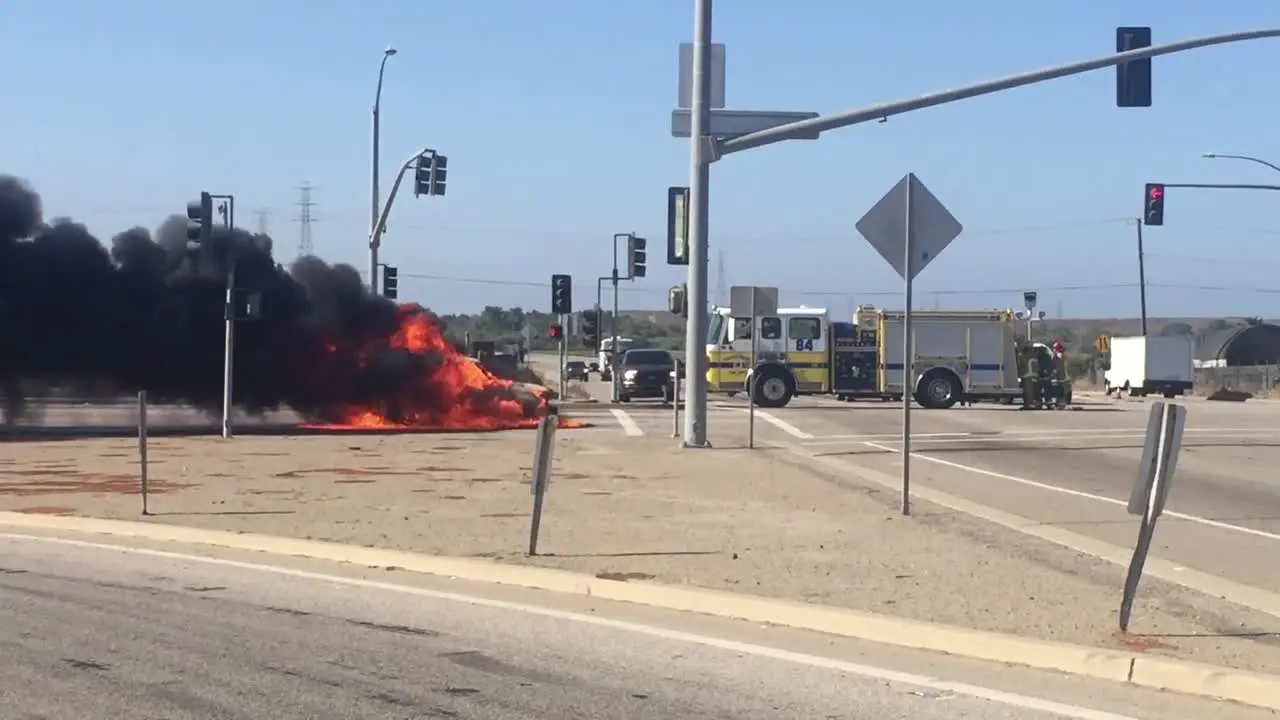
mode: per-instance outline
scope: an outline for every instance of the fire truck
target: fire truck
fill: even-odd
[[[731,317],[729,308],[714,307],[710,320],[707,346],[709,392],[733,395],[745,391],[752,373],[759,374],[753,385],[756,404],[769,408],[784,407],[797,395],[828,395],[843,400],[875,399],[900,401],[904,393],[903,312],[863,305],[857,308],[851,322],[831,321],[825,308],[779,308],[775,314],[752,319]],[[910,393],[919,406],[932,409],[950,408],[959,402],[992,401],[1010,404],[1023,398],[1016,325],[1013,310],[917,310],[912,313],[914,344]],[[754,370],[751,361],[751,334],[757,334]]]

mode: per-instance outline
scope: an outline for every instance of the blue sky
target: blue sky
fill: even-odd
[[[451,157],[446,198],[400,197],[392,213],[382,258],[400,267],[402,296],[447,313],[496,304],[548,309],[550,273],[573,273],[579,308],[589,305],[596,277],[608,273],[612,233],[634,231],[652,239],[650,276],[623,292],[623,308],[657,308],[682,273],[660,264],[667,185],[688,184],[688,143],[669,137],[669,116],[676,99],[677,46],[692,36],[692,0],[268,0],[207,3],[10,0],[0,8],[0,95],[8,108],[0,128],[0,171],[29,179],[44,196],[47,214],[74,216],[103,237],[135,224],[153,226],[203,189],[235,194],[244,224],[263,211],[283,262],[292,259],[299,235],[297,186],[313,183],[315,250],[328,260],[366,265],[370,108],[382,48],[393,44],[383,101],[383,188],[390,186],[395,166],[427,144]],[[826,305],[841,314],[862,301],[899,306],[897,277],[855,232],[853,223],[906,172],[915,171],[967,229],[918,279],[920,305],[950,307],[1019,306],[1023,289],[1037,290],[1050,316],[1136,315],[1134,228],[1144,182],[1280,182],[1280,175],[1255,164],[1200,158],[1205,151],[1256,155],[1280,163],[1279,99],[1269,78],[1280,59],[1280,42],[1263,40],[1155,59],[1153,109],[1117,109],[1112,71],[1100,71],[837,131],[815,142],[793,142],[730,157],[712,167],[712,285],[777,284],[786,304]],[[1280,26],[1280,5],[1271,0],[1047,3],[1012,0],[887,2],[719,0],[715,14],[714,39],[727,45],[729,108],[836,112],[1111,52],[1117,25],[1152,25],[1157,43],[1217,32]],[[1147,229],[1149,297],[1152,315],[1280,314],[1280,219],[1271,193],[1173,190],[1169,194],[1165,227]]]

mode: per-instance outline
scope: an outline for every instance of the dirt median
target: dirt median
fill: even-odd
[[[779,450],[678,451],[665,439],[627,438],[591,429],[561,432],[540,543],[544,557],[526,559],[532,432],[430,435],[155,439],[150,443],[153,521],[562,568],[620,580],[654,580],[799,600],[1052,640],[1151,652],[1260,671],[1280,671],[1280,652],[1269,636],[1232,637],[1165,593],[1144,592],[1134,613],[1134,635],[1120,638],[1114,632],[1122,570],[923,503],[911,519],[896,514],[896,497],[799,466]],[[0,464],[0,510],[138,519],[136,440],[82,440],[40,443],[7,443]]]

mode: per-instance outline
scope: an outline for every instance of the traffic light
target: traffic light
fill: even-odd
[[[582,343],[584,347],[594,348],[598,349],[599,335],[599,308],[583,311],[581,315],[580,333],[582,337]]]
[[[1164,217],[1165,186],[1161,184],[1148,183],[1145,187],[1144,200],[1145,204],[1144,223],[1149,226],[1162,226]]]
[[[669,291],[669,311],[673,314],[686,318],[688,317],[688,300],[687,287],[684,283],[680,285],[671,287]]]
[[[646,274],[646,239],[632,235],[628,237],[627,264],[628,271],[627,275],[629,279],[643,278]]]
[[[241,321],[256,320],[260,318],[262,313],[263,293],[244,289],[236,289],[234,295],[232,310],[234,320]]]
[[[382,270],[382,295],[388,299],[397,299],[398,295],[398,268],[388,265],[383,265]]]
[[[551,339],[560,340],[563,336],[563,330],[562,325],[554,324],[549,326],[549,336]]]
[[[572,279],[570,275],[564,274],[553,274],[551,282],[552,286],[552,293],[551,312],[557,314],[572,314]]]
[[[201,192],[199,199],[188,203],[187,212],[188,221],[187,228],[187,250],[198,250],[210,240],[212,234],[213,208],[213,199],[211,194],[207,192]]]
[[[1152,107],[1152,61],[1150,57],[1116,65],[1116,85],[1117,97],[1116,102],[1118,107]],[[1151,27],[1119,27],[1116,31],[1116,53],[1146,48],[1152,45]]]
[[[427,195],[442,196],[446,195],[447,157],[432,151],[428,151],[417,158],[415,165],[415,179],[414,188],[415,196]]]

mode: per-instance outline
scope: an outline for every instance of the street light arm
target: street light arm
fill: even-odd
[[[1212,159],[1233,159],[1252,162],[1263,165],[1280,173],[1280,166],[1256,157],[1250,156],[1231,154],[1207,153],[1203,156]]]
[[[370,234],[370,246],[375,248],[378,244],[394,201],[405,174],[421,156],[432,152],[431,148],[427,147],[409,157],[402,165],[391,188],[386,201]]]
[[[790,123],[725,141],[717,146],[721,155],[729,154],[828,131],[921,109],[1078,74],[1137,60],[1216,45],[1259,39],[1280,37],[1280,29],[1273,28],[1201,37],[1174,43],[1117,53],[1085,61],[1053,67],[905,100],[899,100],[848,112]]]
[[[373,110],[376,114],[380,108],[380,102],[386,66],[388,61],[392,55],[389,53],[384,53],[380,65],[373,106]]]

